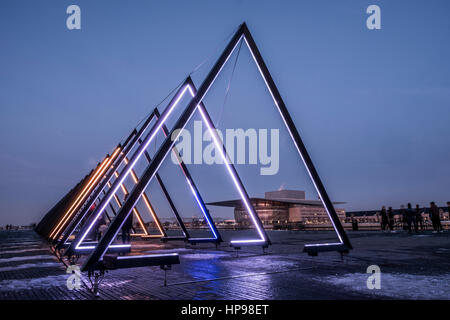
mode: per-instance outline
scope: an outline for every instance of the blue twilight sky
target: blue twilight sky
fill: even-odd
[[[435,200],[440,206],[450,199],[450,2],[445,0],[395,1],[361,0],[255,1],[245,0],[215,1],[209,0],[167,1],[1,0],[0,5],[0,223],[25,224],[38,221],[53,204],[128,133],[138,121],[196,66],[212,53],[214,60],[225,45],[224,41],[239,24],[246,21],[275,80],[332,199],[346,201],[346,210],[377,209],[383,204],[397,206],[410,201],[422,205]],[[263,115],[255,117],[255,108],[242,107],[252,102],[245,93],[253,93],[253,99],[260,97],[261,82],[253,87],[247,83],[259,74],[249,67],[247,76],[236,74],[227,105],[240,107],[235,113],[223,112],[223,121],[229,126],[247,126],[242,119],[262,119]],[[381,6],[382,30],[367,30],[365,10],[371,3]],[[81,30],[69,31],[66,27],[66,9],[72,3],[81,7]],[[271,185],[263,183],[248,191],[251,195],[262,196],[264,191],[276,187],[301,188],[297,181],[281,178]],[[237,67],[251,61],[243,51]],[[193,78],[199,83],[208,67]],[[217,93],[217,102],[225,99]],[[220,200],[217,194],[209,200]],[[199,179],[205,178],[205,174],[198,173]]]

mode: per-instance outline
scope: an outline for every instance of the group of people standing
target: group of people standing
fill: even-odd
[[[423,211],[417,203],[416,207],[413,210],[411,203],[408,203],[406,210],[403,204],[400,209],[401,222],[404,230],[406,230],[410,233],[415,232],[417,233],[425,229],[422,214]],[[389,207],[387,211],[384,205],[381,210],[381,230],[389,230],[393,231],[395,221],[393,207]],[[430,202],[430,206],[429,211],[434,233],[441,232],[443,231],[443,229],[440,217],[439,207],[434,202]],[[447,204],[450,214],[450,200]]]
[[[383,206],[381,210],[381,228],[383,231],[388,229],[389,228],[392,232],[394,229],[394,224],[395,220],[394,217],[394,213],[392,207],[389,207],[387,212],[385,206]]]

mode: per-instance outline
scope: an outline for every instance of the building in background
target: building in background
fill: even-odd
[[[332,229],[332,225],[327,213],[320,200],[307,200],[305,191],[297,190],[282,190],[266,192],[264,198],[250,198],[251,202],[262,222],[265,228],[284,229]],[[245,228],[253,226],[251,218],[243,204],[242,200],[229,200],[210,203],[207,205],[230,207],[234,207],[234,214],[237,227]],[[340,219],[343,223],[345,219],[345,210],[340,208],[335,209]],[[333,205],[344,204],[344,202],[334,202]]]

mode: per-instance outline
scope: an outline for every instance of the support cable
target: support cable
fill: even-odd
[[[223,114],[223,111],[225,107],[230,90],[231,86],[231,84],[234,74],[238,60],[243,41],[241,39],[240,43],[236,56],[233,67],[232,72],[229,79],[227,84],[226,91],[223,103],[219,111],[219,116],[218,118],[216,127],[219,128],[221,119]]]

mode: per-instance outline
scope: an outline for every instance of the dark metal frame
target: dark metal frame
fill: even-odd
[[[49,235],[51,231],[55,226],[57,222],[61,217],[63,211],[74,197],[76,193],[78,193],[80,189],[91,174],[93,170],[87,175],[64,196],[58,202],[54,207],[51,208],[41,220],[35,229],[36,232],[47,239],[48,239]]]
[[[48,235],[50,242],[54,243],[57,242],[60,237],[71,222],[73,218],[77,213],[83,206],[83,205],[89,197],[93,189],[94,185],[89,186],[93,179],[98,181],[101,171],[105,170],[106,165],[109,161],[111,156],[108,153],[105,158],[100,162],[83,183],[82,187],[81,187],[63,210],[59,218],[52,227]],[[91,192],[83,194],[87,188],[91,188]],[[75,205],[76,201],[79,204]],[[116,148],[120,148],[120,144],[119,146]]]
[[[274,81],[265,63],[247,26],[243,22],[242,29],[242,33],[258,67],[260,72],[263,77],[275,103],[281,115],[308,172],[311,178],[331,221],[340,241],[338,244],[317,244],[305,245],[305,251],[312,254],[318,251],[336,251],[347,252],[352,246],[341,223],[332,203],[320,178],[295,125],[290,115]]]
[[[85,203],[85,205],[81,211],[73,218],[71,222],[68,226],[64,231],[62,237],[57,245],[57,248],[61,248],[79,225],[82,220],[86,218],[89,213],[89,209],[94,203],[113,175],[115,171],[114,167],[115,168],[119,166],[131,150],[141,135],[142,135],[149,125],[154,116],[152,113],[145,121],[139,130],[134,129],[127,138],[124,143],[124,147],[120,153],[120,156],[114,161],[113,168],[109,170],[102,181],[99,184],[96,189],[92,192],[90,197]],[[72,245],[65,251],[67,252],[72,246]]]
[[[139,182],[135,187],[124,205],[115,217],[104,235],[94,250],[82,266],[82,270],[88,270],[101,259],[116,236],[118,232],[142,193],[146,188],[170,150],[173,146],[175,139],[170,139],[175,130],[184,128],[198,106],[202,106],[202,110],[206,110],[203,105],[202,100],[241,39],[245,40],[249,48],[261,74],[283,119],[288,130],[328,214],[340,241],[339,243],[305,245],[305,251],[312,255],[320,251],[336,250],[342,252],[348,252],[352,247],[333,206],[294,123],[275,84],[250,32],[244,22],[234,35],[188,105],[177,121],[170,135],[166,139],[145,171]],[[270,244],[259,217],[255,213],[257,222],[264,232],[266,245]],[[243,187],[246,199],[248,195]],[[160,118],[155,126],[160,125]],[[213,123],[208,116],[212,128]],[[239,183],[243,188],[241,180]]]
[[[89,204],[89,207],[86,208],[86,203],[88,203],[97,186],[102,180],[105,174],[109,171],[111,166],[114,162],[122,149],[122,147],[119,143],[114,152],[110,157],[109,153],[102,162],[100,168],[95,169],[95,174],[88,181],[88,185],[91,184],[88,188],[91,189],[89,192],[84,194],[85,195],[80,194],[70,207],[70,209],[65,212],[64,215],[56,228],[52,232],[50,235],[50,240],[52,244],[58,244],[59,240],[63,237],[66,231],[71,225],[73,221],[78,215],[80,211],[84,210],[88,210],[93,203]],[[94,203],[96,198],[93,198]]]
[[[157,180],[184,234],[184,237],[168,237],[166,236],[162,238],[163,241],[176,240],[183,240],[193,244],[204,242],[210,242],[218,244],[223,241],[217,229],[196,186],[187,168],[179,157],[180,165],[187,180],[194,190],[202,208],[201,209],[208,221],[209,226],[215,237],[213,238],[192,238],[189,234],[162,180],[157,172],[156,173]],[[64,255],[72,255],[75,251],[76,246],[79,238],[78,234],[64,253]],[[78,226],[79,222],[88,213],[88,209],[72,227],[71,231],[67,233],[66,238],[61,241],[61,246],[65,243],[68,237],[72,234],[74,229]],[[135,154],[137,154],[142,146],[143,141],[140,138],[144,130],[141,129],[136,135],[138,137],[137,141],[133,141],[132,144],[139,143],[140,145]],[[156,108],[149,117],[150,121],[155,116],[158,120],[161,116]],[[84,223],[79,234],[83,235],[88,230],[88,224]],[[151,162],[150,156],[145,149],[143,153],[149,162]],[[181,90],[180,88],[168,105],[171,105]],[[164,124],[161,128],[167,137],[167,128]],[[122,157],[116,160],[117,166],[123,161]],[[178,153],[177,148],[173,147],[172,149],[177,155]],[[150,137],[153,133],[153,128],[146,138]],[[114,183],[115,183],[122,177],[122,173],[121,173]],[[125,156],[131,148],[127,148],[127,152],[124,151]],[[103,197],[106,199],[110,191]],[[95,216],[96,210],[90,214]],[[101,200],[99,206],[104,205]],[[88,223],[91,219],[85,219]],[[114,184],[110,189],[111,190],[114,188]],[[99,189],[103,190],[102,185]],[[112,177],[113,172],[110,173]],[[109,181],[110,177],[106,179]]]
[[[120,229],[130,213],[132,208],[137,202],[141,194],[142,194],[157,171],[162,162],[172,148],[177,137],[172,137],[175,130],[181,131],[192,116],[198,105],[201,105],[205,110],[202,100],[210,87],[228,59],[241,38],[244,24],[239,29],[234,35],[198,90],[198,92],[194,92],[194,96],[177,121],[173,129],[160,147],[155,156],[140,179],[139,183],[134,188],[130,194],[126,202],[110,224],[109,227],[94,250],[85,261],[82,267],[83,272],[90,269],[94,265],[103,257],[111,243],[116,237]],[[157,130],[164,122],[166,117],[163,115],[156,123],[154,129]],[[271,243],[262,227],[263,232],[266,237],[263,242],[264,247]],[[257,223],[262,224],[256,214]],[[243,187],[245,195],[248,200],[248,195]],[[193,85],[192,81],[189,77],[187,80]],[[145,142],[140,146],[146,146]]]
[[[166,109],[142,142],[140,138],[152,117],[150,117],[138,133],[135,129],[126,141],[133,140],[126,152],[124,150],[114,163],[120,164],[124,158],[138,140],[141,143],[130,161],[135,161],[135,156],[145,154],[149,163],[148,167],[131,192],[123,205],[113,218],[106,232],[91,253],[83,265],[82,270],[90,270],[104,255],[125,221],[148,185],[151,179],[156,175],[159,183],[158,169],[169,152],[174,149],[175,140],[172,136],[175,130],[183,129],[197,108],[200,107],[210,127],[214,129],[214,125],[203,104],[202,100],[240,41],[245,40],[281,116],[304,163],[337,234],[339,239],[339,243],[305,245],[305,251],[313,255],[321,251],[331,251],[348,252],[352,247],[332,204],[295,125],[291,117],[247,26],[244,22],[236,32],[207,76],[177,121],[169,135],[164,123],[169,111]],[[86,215],[90,207],[101,192],[115,170],[111,170],[87,202],[82,213],[77,215],[70,223],[69,230],[65,230],[60,243],[64,244],[66,240]],[[259,218],[255,212],[247,193],[233,165],[229,164],[233,174],[243,191],[243,199],[248,200],[250,210],[253,210],[256,226],[262,230],[262,246],[268,246],[270,242]],[[167,136],[152,160],[145,149],[150,138],[161,127]],[[95,215],[101,206],[106,206],[105,202],[109,196],[117,190],[117,184],[129,173],[130,165],[127,164],[92,214]],[[187,231],[173,203],[169,202],[183,230]],[[74,249],[80,237],[81,231],[69,247]],[[184,85],[188,84],[195,91],[196,88],[189,76]],[[185,166],[181,161],[182,170],[187,173],[186,178],[192,180]],[[179,91],[172,99],[170,106],[180,93]],[[86,231],[86,224],[83,224],[82,231]],[[163,192],[168,195],[167,190],[163,187]],[[226,154],[225,146],[222,151]],[[210,217],[208,211],[204,213]],[[184,234],[189,239],[188,233]]]
[[[187,241],[192,244],[203,242],[209,242],[220,243],[223,241],[220,234],[217,229],[214,222],[198,189],[188,169],[180,157],[179,152],[175,146],[172,149],[172,150],[177,158],[180,166],[189,184],[192,188],[194,195],[197,199],[199,203],[200,208],[205,217],[208,221],[208,225],[215,236],[214,238],[192,238],[187,232],[186,228],[183,227],[187,235]],[[169,132],[167,127],[164,123],[161,129],[166,137],[170,137]],[[161,117],[160,116],[159,112],[156,108],[154,111],[157,118]],[[178,222],[184,226],[182,219],[177,215]],[[193,85],[192,81],[188,76],[187,83]],[[151,162],[151,158],[149,157],[147,152],[145,152],[148,161]],[[161,185],[160,179],[158,174],[156,172],[156,177]]]

